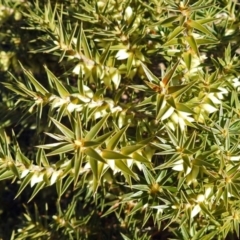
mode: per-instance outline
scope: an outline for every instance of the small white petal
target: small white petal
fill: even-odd
[[[205,196],[203,194],[199,194],[197,197],[197,202],[201,203],[202,202],[205,200]]]
[[[161,118],[162,121],[170,117],[174,111],[174,108],[170,106],[168,110],[167,108],[167,110],[163,115]]]
[[[205,194],[205,198],[208,198],[212,190],[212,188],[208,187],[207,189],[206,187]]]
[[[54,184],[57,180],[57,179],[60,174],[60,172],[58,171],[54,171],[51,177],[50,184],[50,185]]]
[[[26,170],[23,170],[21,174],[21,178],[23,178],[29,173],[29,169],[24,169]]]
[[[116,55],[116,58],[119,60],[127,59],[129,56],[129,54],[126,49],[121,49],[121,51],[120,49]]]
[[[78,64],[74,67],[74,68],[72,72],[77,75],[79,74],[81,69],[83,69],[80,63]]]
[[[228,156],[228,160],[235,161],[239,161],[240,160],[240,156],[230,156],[229,158]]]
[[[175,165],[172,169],[176,171],[183,171],[183,160],[178,160],[175,164]]]
[[[41,174],[36,173],[38,174],[34,174],[31,179],[31,184],[30,184],[32,188],[36,183],[38,183],[43,181],[43,173]]]
[[[218,98],[214,96],[214,93],[210,93],[209,95],[208,93],[208,96],[214,104],[221,104],[221,102]]]
[[[133,14],[133,11],[131,7],[129,5],[125,10],[124,19],[127,21],[129,21],[131,18]]]
[[[201,209],[199,205],[197,205],[199,204],[195,205],[191,213],[191,218],[193,218],[199,213]]]
[[[218,111],[216,110],[218,109],[213,106],[209,104],[203,104],[201,105],[203,109],[209,113],[214,113],[212,112]]]
[[[74,103],[69,103],[67,107],[68,112],[72,112],[76,109],[77,109],[79,105],[73,104]]]

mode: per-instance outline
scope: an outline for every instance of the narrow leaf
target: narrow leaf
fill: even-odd
[[[181,60],[177,61],[174,65],[165,75],[162,79],[162,83],[165,85],[163,86],[167,86],[172,78],[175,72],[180,61]]]
[[[58,92],[60,97],[63,98],[68,97],[70,94],[64,86],[52,72],[45,66],[44,66],[47,73],[48,79],[54,83],[56,87],[57,92]]]
[[[88,148],[84,150],[84,154],[85,153],[89,156],[96,160],[101,162],[106,163],[106,161],[95,149],[91,148]]]
[[[128,126],[127,126],[123,128],[116,133],[107,143],[107,149],[112,150],[114,150],[117,145],[121,139],[123,135],[124,135],[126,130],[127,130]]]
[[[67,144],[63,146],[59,148],[58,148],[55,150],[47,154],[46,156],[51,156],[61,154],[63,154],[74,150],[75,148],[74,144]]]
[[[45,184],[45,182],[43,181],[41,182],[39,182],[36,186],[31,196],[28,201],[29,202],[33,199],[40,190],[44,188]]]
[[[78,52],[80,53],[82,49],[84,53],[84,54],[88,59],[92,59],[92,57],[88,42],[87,43],[87,39],[84,31],[83,28],[82,24],[81,23],[80,32],[80,49],[77,50],[81,50]]]
[[[74,186],[78,185],[77,184],[78,178],[79,178],[82,165],[83,159],[83,155],[80,149],[78,148],[76,153],[75,151],[74,160]]]
[[[20,64],[24,72],[24,73],[28,78],[33,85],[34,85],[35,89],[44,95],[47,95],[45,94],[50,93],[36,80],[30,72],[29,72]]]
[[[185,30],[185,27],[179,26],[175,28],[168,36],[167,40],[165,44],[166,44],[170,41],[175,38]]]
[[[103,117],[97,124],[92,127],[90,131],[89,131],[85,137],[85,140],[93,140],[94,138],[102,128],[104,124],[105,124],[107,119],[110,116],[108,115],[107,115]]]
[[[110,159],[114,160],[121,159],[128,159],[131,157],[122,154],[115,151],[105,149],[103,150],[102,151],[102,157],[106,159]]]
[[[170,94],[175,98],[179,97],[180,96],[193,86],[195,83],[196,85],[196,81],[193,81],[188,84],[177,86],[172,86],[168,88],[168,94]]]
[[[94,159],[90,157],[89,159],[89,163],[91,167],[92,172],[95,178],[98,180],[98,161],[97,161]]]
[[[215,37],[212,33],[211,31],[210,31],[205,27],[199,23],[195,21],[191,20],[188,20],[187,24],[191,27],[200,31],[201,32],[202,32],[215,38]]]
[[[63,195],[66,191],[72,182],[73,182],[74,178],[72,176],[68,176],[67,180],[65,181],[62,188],[61,195]]]
[[[184,52],[183,55],[182,53],[183,59],[189,71],[190,69],[191,71],[192,59],[192,55],[190,51],[186,51],[188,52]]]
[[[189,44],[191,48],[199,58],[200,56],[197,44],[194,37],[191,35],[192,36],[188,36],[185,38],[186,40]]]
[[[121,148],[121,153],[125,155],[129,155],[135,152],[143,147],[145,145],[137,144],[139,145],[134,145],[126,146]]]
[[[137,152],[134,152],[131,156],[133,159],[142,163],[150,163],[149,160]]]
[[[138,179],[137,177],[131,169],[121,160],[117,161],[115,161],[115,166],[120,170],[136,179]]]
[[[145,64],[141,62],[141,65],[144,72],[147,78],[150,82],[155,82],[157,84],[159,83],[159,79],[149,70]]]
[[[1,181],[4,180],[13,178],[14,176],[13,172],[11,170],[7,171],[6,170],[0,174],[0,179]]]
[[[74,133],[64,125],[52,118],[51,119],[52,121],[56,126],[67,138],[71,140],[74,139]]]
[[[26,176],[22,182],[18,191],[15,197],[15,200],[27,186],[31,180],[34,173],[33,171],[32,173],[30,173]]]

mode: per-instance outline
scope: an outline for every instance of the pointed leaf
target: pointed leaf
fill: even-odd
[[[205,235],[198,240],[209,240],[214,239],[214,236],[215,238],[218,234],[220,232],[217,230],[218,231],[213,231]]]
[[[115,161],[115,165],[118,169],[122,171],[128,175],[132,176],[134,179],[138,179],[138,178],[130,168],[121,160],[117,161]]]
[[[165,95],[163,94],[157,94],[157,100],[156,109],[156,113],[159,113],[161,110],[162,109],[164,108],[166,104]]]
[[[49,167],[49,163],[47,158],[46,157],[44,150],[41,148],[39,148],[37,154],[36,159],[39,166]]]
[[[114,150],[117,145],[121,139],[121,138],[125,133],[126,129],[127,131],[128,126],[127,126],[123,128],[116,133],[107,143],[107,149],[112,150]]]
[[[141,62],[142,69],[143,69],[145,74],[146,74],[147,79],[151,82],[153,82],[157,84],[159,83],[159,79],[148,69],[146,65]]]
[[[105,47],[105,49],[103,53],[101,54],[100,59],[101,64],[103,64],[104,65],[109,56],[110,51],[111,43],[106,46],[108,47]]]
[[[187,106],[185,105],[187,104],[181,103],[175,103],[177,111],[178,110],[179,111],[188,113],[193,114],[195,113],[192,109]]]
[[[134,145],[126,146],[121,148],[121,153],[125,155],[129,155],[135,152],[143,147],[144,147],[144,145],[138,144],[139,145]]]
[[[59,122],[52,118],[50,118],[52,121],[61,132],[70,140],[74,139],[74,133],[69,129],[65,126]]]
[[[18,170],[18,169],[14,163],[14,161],[13,163],[12,161],[8,163],[8,165],[9,169],[13,172],[16,177],[20,178],[20,176]]]
[[[59,94],[60,97],[63,98],[68,97],[70,94],[64,86],[52,72],[45,66],[44,66],[47,73],[48,79],[54,83],[57,89],[56,89]]]
[[[93,140],[94,138],[102,128],[104,124],[105,124],[107,119],[110,116],[108,115],[107,115],[103,117],[97,124],[92,127],[90,131],[89,131],[85,137],[85,140]]]
[[[180,61],[181,60],[177,61],[171,69],[166,73],[162,79],[162,84],[163,82],[164,86],[167,86],[172,78],[177,68]]]
[[[215,39],[203,38],[201,39],[195,39],[196,43],[198,46],[201,45],[217,44],[219,43],[219,41]]]
[[[35,89],[44,95],[47,95],[45,94],[50,93],[36,80],[30,72],[29,72],[20,64],[24,72],[24,73],[28,78],[33,85],[34,85]]]
[[[119,159],[128,159],[131,157],[122,154],[115,151],[105,149],[103,150],[102,151],[102,157],[106,159],[118,160]]]
[[[91,59],[92,59],[92,57],[88,42],[87,41],[86,36],[83,29],[83,24],[81,24],[79,34],[77,38],[78,39],[77,44],[77,49],[78,53],[81,53],[83,49],[83,52],[86,57],[86,58]]]
[[[11,170],[7,171],[5,170],[4,172],[0,173],[0,181],[13,178],[14,176],[13,172]]]
[[[175,28],[168,36],[166,43],[164,45],[166,44],[170,41],[175,38],[185,30],[185,27],[179,26]]]
[[[105,163],[107,163],[106,160],[94,149],[92,148],[88,148],[84,150],[84,154],[85,153],[92,158],[98,161]]]
[[[131,72],[132,68],[132,66],[134,59],[134,55],[131,51],[128,55],[126,67],[127,69],[127,76],[129,76]]]
[[[170,16],[172,17],[165,18],[164,17],[162,21],[160,21],[159,25],[163,26],[168,27],[173,25],[173,21],[174,22],[179,20],[179,16]]]
[[[98,180],[98,161],[97,161],[94,159],[90,157],[89,159],[89,163],[91,167],[92,172],[95,178]]]
[[[132,153],[131,157],[135,160],[143,163],[150,163],[149,160],[137,152],[133,152],[135,153]]]
[[[197,22],[192,20],[188,20],[187,24],[191,27],[195,29],[199,30],[199,31],[211,36],[214,38],[216,37],[212,34],[212,32],[210,31],[205,27],[201,24]]]
[[[109,132],[98,137],[94,139],[94,141],[102,144],[103,143],[114,133],[114,131],[110,131],[112,132]]]
[[[27,186],[30,182],[32,178],[33,174],[34,175],[33,171],[32,173],[30,173],[26,176],[22,182],[18,191],[15,197],[15,200]]]
[[[73,181],[75,179],[71,176],[68,176],[67,180],[65,181],[62,187],[61,192],[61,196],[65,193],[68,188]]]
[[[161,121],[159,120],[163,121],[171,116],[174,111],[174,108],[168,104],[166,104],[163,108],[162,107],[158,113],[157,112],[156,120]]]
[[[193,81],[188,84],[177,86],[172,86],[168,88],[168,94],[170,94],[175,98],[179,97],[180,96],[193,86],[195,83],[196,85],[196,81]]]
[[[63,146],[58,148],[55,150],[47,154],[46,156],[51,156],[55,155],[62,154],[72,151],[74,151],[75,147],[75,145],[73,144],[67,144]]]
[[[124,240],[131,240],[131,239],[127,237],[127,236],[122,233],[120,233],[123,239]]]
[[[146,166],[142,164],[142,167],[145,179],[147,181],[148,185],[151,185],[156,183],[156,181],[152,174],[151,173],[147,168]]]
[[[189,71],[190,69],[191,71],[192,59],[192,55],[190,51],[186,51],[188,52],[184,52],[182,56],[183,56],[183,59]]]
[[[76,123],[74,120],[74,125],[75,139],[77,140],[81,140],[83,136],[82,124],[80,116],[80,114],[77,114],[76,119],[77,117]]]
[[[76,153],[75,151],[74,160],[74,186],[78,185],[77,184],[78,178],[79,178],[82,165],[83,159],[83,155],[80,149],[78,148]]]
[[[36,186],[31,196],[28,201],[29,202],[33,199],[40,190],[43,189],[46,183],[43,181],[41,182],[39,182]]]
[[[192,36],[188,36],[185,38],[186,40],[189,44],[191,48],[199,58],[200,56],[197,44],[194,37],[191,35]]]
[[[57,146],[58,148],[64,146],[69,142],[58,142],[49,144],[35,146],[41,149],[55,149]]]

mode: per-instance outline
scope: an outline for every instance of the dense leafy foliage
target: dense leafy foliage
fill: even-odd
[[[1,82],[0,91],[1,100],[0,107],[0,164],[1,196],[0,215],[5,221],[0,232],[3,238],[24,239],[170,239],[198,240],[225,239],[235,235],[239,238],[240,208],[240,151],[239,138],[240,130],[239,69],[240,61],[238,45],[239,40],[240,8],[237,1],[212,0],[184,1],[160,0],[99,0],[39,1],[1,0],[0,5],[1,44],[0,57]]]

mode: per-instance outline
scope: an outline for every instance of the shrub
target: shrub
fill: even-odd
[[[6,221],[1,231],[3,238],[12,234],[12,239],[165,239],[224,239],[235,235],[239,237],[240,208],[239,121],[240,108],[239,95],[239,4],[235,1],[215,1],[127,0],[36,1],[12,1],[1,1],[1,76],[1,96],[0,177],[2,188],[2,214]],[[9,200],[16,196],[14,212],[10,211]]]

